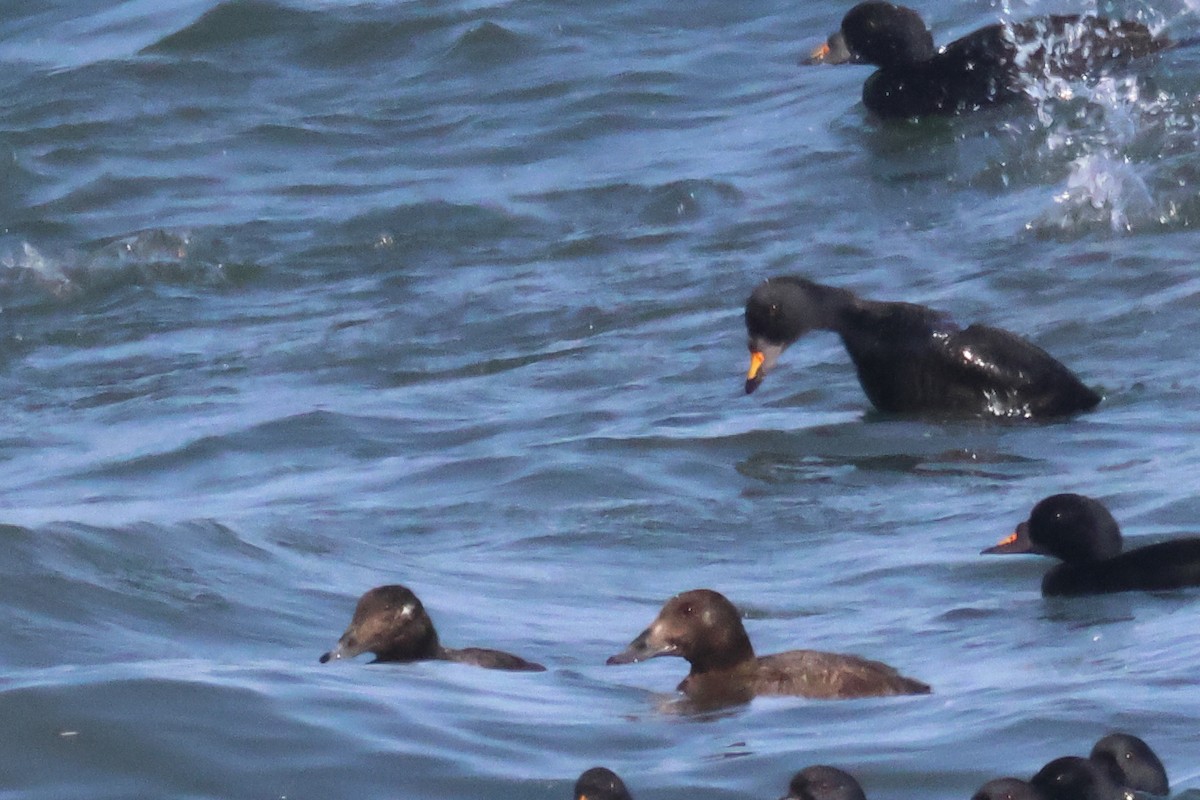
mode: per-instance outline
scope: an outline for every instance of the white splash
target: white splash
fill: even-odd
[[[9,286],[31,283],[56,298],[62,298],[74,295],[78,290],[76,285],[65,272],[63,263],[46,257],[32,245],[28,243],[22,243],[20,253],[7,254],[0,259],[5,271],[2,283]]]
[[[1073,160],[1064,190],[1054,196],[1055,209],[1050,210],[1029,227],[1042,230],[1056,228],[1066,231],[1089,226],[1106,225],[1113,233],[1125,233],[1133,229],[1134,223],[1156,217],[1155,203],[1147,185],[1127,157],[1115,157],[1105,153],[1090,153]]]

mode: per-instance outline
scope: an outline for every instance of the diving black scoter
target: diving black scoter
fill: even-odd
[[[853,7],[843,18],[840,29],[809,57],[809,63],[869,63],[879,68],[864,83],[862,97],[865,107],[881,117],[913,117],[956,114],[1027,97],[1028,85],[1047,78],[1079,80],[1167,48],[1168,40],[1156,36],[1142,23],[1096,16],[1058,15],[986,26],[940,48],[934,46],[932,35],[916,10],[881,0],[868,0]]]
[[[633,800],[621,779],[615,772],[603,767],[594,767],[581,774],[574,787],[574,800]]]
[[[321,664],[336,659],[351,658],[364,652],[374,653],[376,662],[410,662],[426,660],[442,660],[475,665],[492,669],[515,671],[544,671],[545,667],[505,652],[482,648],[449,649],[441,645],[431,619],[414,593],[403,585],[385,585],[368,590],[358,601],[350,624],[334,648],[320,657]]]
[[[940,415],[973,415],[1014,419],[1054,418],[1089,410],[1102,398],[1082,383],[1071,371],[1040,348],[1010,332],[979,324],[960,329],[947,314],[911,303],[862,300],[846,289],[819,284],[801,277],[784,276],[768,279],[755,288],[744,308],[751,360],[744,391],[754,392],[785,349],[811,329],[838,332],[856,368],[860,384],[875,408],[888,413]]]
[[[1027,521],[1020,523],[1009,537],[981,552],[985,554],[1031,553],[1052,556],[1064,562],[1051,568],[1042,579],[1043,595],[1081,595],[1131,591],[1167,590],[1200,585],[1200,537],[1183,538],[1152,544],[1122,553],[1123,540],[1118,524],[1105,506],[1097,500],[1077,494],[1064,493],[1047,497],[1034,506]]]
[[[820,699],[841,699],[893,695],[930,693],[929,685],[902,675],[889,665],[856,656],[806,650],[799,650],[764,656],[756,656],[736,607],[720,593],[702,588],[682,593],[668,600],[650,626],[632,641],[625,651],[607,659],[608,665],[633,663],[660,656],[679,656],[688,661],[692,669],[677,688],[700,707],[716,707],[747,702],[757,695],[792,695]]]
[[[779,800],[866,800],[862,787],[854,777],[841,769],[824,765],[814,765],[797,772],[790,781],[788,794]]]

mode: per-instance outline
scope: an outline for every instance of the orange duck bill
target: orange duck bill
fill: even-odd
[[[1028,522],[1021,522],[1011,534],[994,545],[981,551],[981,554],[1015,554],[1028,553],[1039,554],[1043,552],[1034,544],[1029,535]]]
[[[805,65],[856,63],[857,60],[849,49],[840,30],[830,35],[828,40],[812,51],[801,63]]]
[[[762,382],[766,374],[775,364],[783,350],[781,346],[766,344],[759,342],[750,342],[750,362],[746,377],[745,388],[746,395],[754,392]]]

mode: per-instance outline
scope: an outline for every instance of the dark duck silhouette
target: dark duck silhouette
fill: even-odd
[[[1072,372],[1040,348],[1007,331],[975,323],[962,330],[947,315],[921,305],[864,300],[845,289],[822,285],[799,277],[775,277],[762,282],[752,293],[744,309],[751,359],[744,390],[754,392],[786,348],[812,329],[837,332],[854,362],[863,391],[877,409],[891,414],[972,415],[1018,419],[1053,418],[1088,410],[1100,402],[1100,396],[1083,384]]]
[[[1051,568],[1043,578],[1042,593],[1047,596],[1100,594],[1113,592],[1166,590],[1200,585],[1200,538],[1192,537],[1160,542],[1124,552],[1120,528],[1106,507],[1097,500],[1077,494],[1056,494],[1043,499],[1034,506],[1027,521],[1020,523],[1009,537],[981,552],[985,554],[1031,553],[1052,556],[1064,562]]]
[[[893,695],[930,693],[929,685],[904,676],[886,664],[856,656],[800,649],[766,656],[756,656],[736,607],[720,593],[704,588],[682,593],[668,600],[650,626],[632,641],[625,651],[607,659],[608,665],[634,663],[660,656],[679,656],[690,662],[690,674],[676,687],[699,707],[716,707],[747,702],[757,695],[792,695],[820,699],[841,699]]]
[[[1050,78],[1080,80],[1168,47],[1168,40],[1156,36],[1142,23],[1088,15],[1057,15],[1036,18],[1017,23],[1000,23],[983,27],[938,49],[931,34],[917,11],[881,0],[868,0],[853,7],[843,18],[840,29],[809,57],[808,63],[869,63],[879,68],[864,83],[862,97],[865,107],[881,117],[912,117],[956,114],[1027,97],[1030,84]]]
[[[1014,778],[1002,778],[987,782],[973,796],[972,800],[1131,800],[1124,790],[1112,777],[1106,768],[1088,759],[1072,756],[1055,759],[1042,768],[1027,782]]]
[[[1026,781],[1010,777],[989,780],[972,796],[972,800],[1048,800],[1041,792]]]
[[[797,772],[790,781],[788,794],[779,800],[866,800],[864,792],[856,779],[845,771],[834,767],[822,765],[814,765]]]
[[[1069,757],[1056,759],[1048,764],[1029,782],[1014,778],[1001,778],[986,782],[973,796],[973,800],[1130,800],[1134,791],[1162,795],[1168,794],[1169,786],[1166,772],[1160,760],[1146,742],[1134,735],[1117,732],[1105,736],[1096,742],[1088,759]]]
[[[367,651],[376,655],[374,662],[410,662],[428,660],[442,660],[475,665],[487,668],[514,671],[545,671],[543,666],[505,652],[482,648],[451,649],[442,646],[432,622],[420,601],[411,590],[401,585],[385,585],[368,590],[358,601],[350,624],[334,648],[320,657],[320,662],[353,657]]]
[[[1129,800],[1126,791],[1104,767],[1088,759],[1075,756],[1066,756],[1055,759],[1047,764],[1030,779],[1030,785],[1048,800]]]
[[[621,779],[615,772],[603,767],[595,767],[585,771],[579,777],[574,787],[574,800],[632,800],[631,796]]]
[[[1161,795],[1169,795],[1169,782],[1165,768],[1157,755],[1144,740],[1130,734],[1118,732],[1103,736],[1094,746],[1089,756],[1090,760],[1107,769],[1111,777],[1127,789]]]

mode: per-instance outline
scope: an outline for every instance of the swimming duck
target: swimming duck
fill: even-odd
[[[660,656],[680,656],[692,665],[689,674],[676,688],[699,706],[714,707],[747,702],[756,695],[794,695],[820,699],[838,699],[907,694],[929,694],[929,685],[904,676],[888,665],[856,656],[806,650],[799,650],[764,656],[756,656],[736,607],[720,593],[704,588],[682,593],[668,600],[650,626],[632,641],[626,650],[607,659],[609,665],[633,663]]]
[[[1105,768],[1089,759],[1073,756],[1067,756],[1055,759],[1047,764],[1030,779],[1030,785],[1049,800],[1128,800],[1125,790],[1113,779]]]
[[[987,782],[977,791],[971,800],[1115,800],[1114,791],[1124,800],[1130,800],[1133,791],[1162,795],[1169,794],[1169,785],[1165,769],[1158,757],[1145,741],[1131,734],[1116,732],[1105,736],[1096,742],[1087,760],[1093,767],[1081,764],[1082,759],[1069,757],[1049,762],[1035,777],[1036,784],[1013,778],[1002,778]],[[1103,774],[1098,776],[1097,769]]]
[[[814,765],[797,772],[790,782],[788,794],[780,800],[866,800],[864,792],[856,779],[845,771],[834,767],[822,765]]]
[[[409,662],[427,660],[442,660],[475,665],[487,668],[514,671],[544,671],[545,667],[505,652],[481,648],[449,649],[441,645],[431,620],[420,601],[411,590],[401,585],[385,585],[369,590],[359,599],[350,624],[334,648],[320,657],[320,663],[343,658],[351,658],[364,652],[373,653],[376,657],[373,662]]]
[[[579,776],[574,788],[574,800],[633,800],[621,779],[615,772],[603,767],[595,767],[587,770]]]
[[[838,332],[856,368],[860,384],[875,408],[887,413],[988,416],[1017,419],[1058,417],[1088,410],[1100,402],[1100,396],[1083,384],[1071,371],[1040,348],[1013,333],[979,324],[960,329],[947,314],[916,304],[864,300],[845,289],[819,284],[801,277],[784,276],[767,279],[755,288],[744,307],[751,360],[744,391],[755,391],[786,348],[812,329]]]
[[[868,0],[853,7],[844,17],[840,29],[809,57],[808,63],[869,63],[879,68],[864,84],[862,96],[865,107],[881,117],[913,117],[955,114],[1027,97],[1026,87],[1040,78],[1080,79],[1166,48],[1169,43],[1138,22],[1087,15],[1046,16],[1017,23],[993,24],[975,31],[941,48],[935,48],[932,35],[916,10],[881,0]]]
[[[1118,732],[1104,736],[1097,741],[1088,758],[1106,768],[1115,780],[1126,788],[1156,795],[1169,795],[1169,782],[1165,768],[1157,755],[1145,741],[1134,735]]]
[[[1040,791],[1027,782],[1016,778],[1007,777],[988,781],[972,796],[972,800],[1046,800]]]
[[[1153,544],[1122,553],[1122,537],[1118,524],[1104,505],[1095,499],[1077,494],[1066,493],[1049,496],[1035,505],[1026,521],[1019,524],[1009,537],[981,552],[989,554],[1033,553],[1056,557],[1063,562],[1051,568],[1042,579],[1043,595],[1080,595],[1143,590],[1164,590],[1200,585],[1200,537],[1190,537]]]

